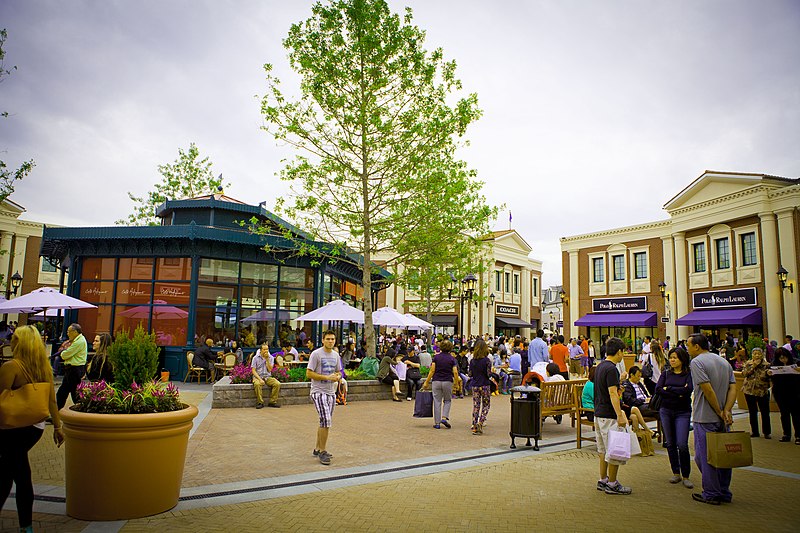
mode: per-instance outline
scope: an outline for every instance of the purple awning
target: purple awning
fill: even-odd
[[[730,309],[700,310],[694,311],[676,320],[676,325],[689,326],[720,325],[762,325],[762,308],[743,308],[741,309]]]
[[[602,326],[633,327],[656,327],[657,323],[657,314],[654,312],[627,312],[625,313],[593,313],[585,315],[576,321],[575,325],[579,326],[596,327]]]

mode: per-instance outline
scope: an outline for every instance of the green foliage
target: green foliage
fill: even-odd
[[[752,354],[752,350],[755,348],[760,348],[763,352],[766,348],[766,343],[763,339],[762,335],[758,333],[750,333],[745,343],[745,347],[749,358]]]
[[[126,218],[118,220],[115,224],[142,225],[158,225],[159,221],[155,216],[155,210],[168,199],[177,200],[190,198],[205,194],[216,193],[218,187],[223,185],[222,176],[215,178],[211,169],[212,165],[208,157],[200,159],[200,153],[195,143],[190,143],[188,151],[178,149],[179,156],[174,163],[159,165],[158,170],[163,179],[144,197],[138,197],[129,192],[128,196],[135,204],[133,213]]]
[[[306,368],[302,366],[297,366],[289,369],[288,372],[289,380],[292,382],[303,382],[308,381],[306,374]]]
[[[426,378],[430,371],[430,367],[424,366],[420,366],[420,371],[421,377]]]
[[[134,382],[129,389],[118,389],[104,381],[94,382],[82,382],[77,389],[78,400],[73,408],[81,412],[107,414],[137,414],[176,411],[185,408],[180,399],[178,389],[171,383],[166,385],[151,379],[143,385]]]
[[[345,369],[345,376],[348,381],[369,380],[373,379],[366,373],[357,369]]]
[[[129,336],[129,332],[125,330],[120,331],[108,351],[108,358],[113,367],[116,381],[114,385],[116,389],[125,390],[131,389],[133,383],[142,384],[151,381],[158,368],[158,358],[159,348],[156,343],[155,334],[149,334],[139,325],[136,329],[132,338]]]
[[[25,161],[16,169],[10,169],[4,161],[0,158],[0,203],[8,198],[14,191],[14,186],[16,182],[22,179],[30,173],[35,165],[34,160]],[[0,29],[0,83],[17,68],[16,65],[7,70],[4,63],[5,57],[4,45],[7,38],[7,33],[6,29]],[[0,117],[8,119],[9,111],[0,111]],[[2,280],[2,276],[0,276],[0,281]]]
[[[441,256],[424,254],[433,248],[440,255],[452,244],[459,255],[484,233],[497,210],[486,206],[476,174],[455,156],[468,126],[481,115],[475,94],[452,98],[462,87],[455,75],[456,62],[445,60],[441,48],[430,52],[423,48],[426,33],[413,24],[410,8],[401,16],[391,12],[385,0],[336,0],[326,4],[314,3],[310,19],[292,25],[283,46],[289,51],[289,64],[300,76],[301,97],[294,101],[284,95],[270,65],[265,65],[268,91],[261,101],[266,131],[281,143],[294,147],[299,153],[281,172],[281,178],[291,182],[291,200],[277,198],[275,209],[288,215],[313,239],[334,243],[334,251],[351,250],[363,257],[363,262],[344,253],[333,254],[314,243],[309,244],[306,235],[277,233],[294,241],[294,248],[316,260],[342,260],[364,265],[362,280],[364,295],[372,290],[371,260],[379,252],[390,254],[389,265],[416,259],[415,269],[430,268]],[[364,298],[365,328],[368,353],[373,356],[375,343],[371,299]],[[431,275],[431,292],[441,287],[441,275]],[[276,228],[271,224],[256,231],[275,234]]]

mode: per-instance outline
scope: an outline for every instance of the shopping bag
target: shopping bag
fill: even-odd
[[[422,418],[433,418],[433,395],[431,391],[427,391],[417,390],[413,417]]]
[[[750,436],[747,432],[741,431],[733,431],[731,432],[712,432],[706,433],[707,457],[708,464],[716,468],[732,468],[750,466],[753,464],[753,456]]]
[[[636,438],[632,440],[632,449],[631,454],[635,455],[639,454],[643,457],[655,455],[654,447],[650,430],[644,430],[638,429],[631,436]],[[639,450],[638,452],[633,448],[634,443]]]
[[[612,464],[624,464],[631,456],[631,447],[632,441],[631,434],[625,429],[615,430],[609,430],[606,454],[606,461]]]

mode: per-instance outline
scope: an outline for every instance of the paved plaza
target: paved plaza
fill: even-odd
[[[190,439],[180,504],[172,511],[139,520],[87,523],[65,516],[63,450],[52,445],[51,426],[30,454],[37,497],[34,516],[35,531],[291,531],[599,531],[624,529],[645,532],[677,527],[695,530],[795,531],[799,523],[794,498],[800,491],[800,446],[778,442],[779,417],[773,413],[774,440],[754,439],[755,466],[733,472],[734,504],[713,507],[691,501],[691,490],[667,483],[670,473],[666,452],[658,445],[655,457],[635,457],[621,471],[620,479],[635,490],[631,496],[610,496],[596,491],[597,457],[592,442],[576,451],[573,431],[567,419],[559,426],[551,419],[546,420],[538,453],[517,438],[517,450],[509,450],[510,397],[495,396],[484,436],[473,436],[469,430],[472,398],[453,400],[452,429],[433,430],[431,419],[413,419],[413,402],[355,402],[336,408],[329,446],[334,462],[325,468],[312,455],[317,416],[311,404],[271,409],[210,409],[210,385],[181,385],[184,400],[199,406],[201,412]],[[16,515],[12,498],[0,513],[0,531],[16,531]],[[736,414],[735,429],[747,430],[746,414]],[[700,475],[693,471],[692,479],[699,488]]]

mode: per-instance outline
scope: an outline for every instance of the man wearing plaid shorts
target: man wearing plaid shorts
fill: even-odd
[[[335,404],[335,395],[341,375],[341,358],[334,348],[336,341],[336,334],[328,329],[323,336],[323,347],[315,350],[310,354],[306,375],[311,382],[310,395],[312,400],[319,415],[319,427],[317,431],[316,445],[313,451],[313,455],[318,457],[322,465],[329,465],[331,461],[331,456],[326,449],[329,430],[332,423],[332,416]]]

